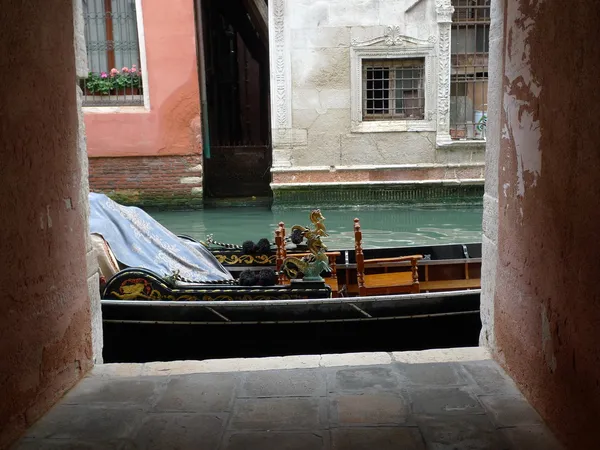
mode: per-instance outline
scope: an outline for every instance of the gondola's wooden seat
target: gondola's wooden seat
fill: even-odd
[[[287,257],[287,250],[285,244],[285,240],[286,232],[284,222],[279,222],[278,227],[275,232],[276,252],[276,270],[279,275],[278,284],[289,284],[290,281],[286,275],[280,272],[285,258]],[[329,276],[324,278],[325,283],[332,289],[332,297],[336,298],[338,297],[339,289],[337,277],[336,258],[340,256],[340,252],[325,252],[329,260],[329,264],[332,270]],[[310,253],[294,253],[293,256],[300,258],[310,255]]]
[[[417,264],[419,260],[423,258],[423,255],[414,255],[391,258],[382,258],[365,260],[362,245],[362,234],[359,220],[357,217],[354,221],[355,246],[357,270],[358,292],[360,296],[375,295],[382,295],[406,293],[416,293],[420,292]],[[403,262],[410,261],[410,271],[389,271],[388,265],[391,263]],[[382,268],[386,272],[366,274],[368,269]]]

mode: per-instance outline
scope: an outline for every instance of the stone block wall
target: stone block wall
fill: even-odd
[[[89,182],[91,191],[105,193],[119,203],[147,207],[156,207],[166,209],[189,209],[202,208],[203,203],[202,180],[202,155],[193,156],[148,156],[112,158],[89,158]]]

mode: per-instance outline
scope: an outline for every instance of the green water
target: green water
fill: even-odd
[[[416,207],[330,210],[322,210],[329,237],[324,240],[329,249],[345,249],[354,247],[353,218],[358,217],[362,226],[364,247],[371,248],[480,242],[482,233],[482,207],[471,207],[422,208]],[[208,209],[201,211],[157,212],[151,213],[153,217],[175,234],[186,234],[198,240],[204,240],[208,234],[213,234],[215,241],[240,244],[245,240],[257,241],[264,237],[274,240],[274,231],[279,221],[284,221],[287,229],[296,224],[306,226],[310,224],[308,217],[309,212],[295,209],[271,211],[267,208],[254,207],[242,208],[230,208]]]

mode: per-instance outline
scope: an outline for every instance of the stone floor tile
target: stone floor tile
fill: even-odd
[[[366,394],[362,395],[341,395],[330,399],[330,417],[332,422],[337,423],[343,426],[354,425],[379,425],[404,424],[408,421],[409,411],[407,403],[403,398],[395,395],[375,394]]]
[[[480,389],[480,393],[485,394],[495,394],[520,395],[520,393],[512,380],[505,374],[500,366],[491,360],[485,361],[462,363],[462,365],[467,371],[476,383]]]
[[[97,407],[78,405],[58,405],[52,409],[28,431],[27,437],[31,438],[80,440],[90,443],[102,442],[126,438],[132,435],[140,424],[145,413],[140,409],[121,407],[117,408]]]
[[[63,404],[72,404],[87,405],[91,404],[100,405],[105,405],[128,404],[138,406],[141,408],[149,408],[159,393],[160,389],[166,384],[167,378],[136,378],[128,377],[126,378],[111,378],[113,379],[102,378],[86,379],[78,385],[78,387],[67,394],[62,401]]]
[[[239,397],[266,397],[289,396],[299,397],[302,396],[325,396],[325,385],[324,372],[317,370],[283,370],[281,371],[265,371],[251,372],[246,374],[241,386]]]
[[[196,449],[207,450],[218,449],[225,426],[227,415],[220,416],[192,413],[154,413],[148,415],[141,426],[135,440],[137,448],[149,450],[175,449],[180,450]]]
[[[399,363],[395,365],[402,377],[406,379],[409,383],[418,385],[439,386],[452,386],[469,384],[470,382],[460,365],[452,363],[436,363],[414,364],[407,364]]]
[[[418,429],[413,427],[403,427],[390,428],[379,427],[375,428],[340,428],[331,430],[332,440],[332,450],[425,450],[425,445],[422,437]]]
[[[499,431],[504,434],[511,445],[513,450],[564,450],[564,448],[554,436],[550,432],[545,425],[531,425],[529,426],[505,428]]]
[[[398,379],[391,367],[361,367],[357,368],[339,369],[330,376],[331,381],[328,386],[329,392],[354,392],[359,391],[361,392],[387,390],[392,390],[399,387]]]
[[[315,430],[323,428],[326,420],[326,399],[312,398],[283,398],[237,399],[233,414],[228,427],[233,430]]]
[[[233,432],[226,435],[224,441],[223,450],[322,450],[330,449],[329,445],[328,432],[279,432],[264,431],[260,432]]]
[[[413,412],[417,414],[434,415],[441,415],[482,414],[486,412],[480,404],[475,396],[471,394],[463,388],[423,388],[425,389],[410,390],[409,393],[413,407]]]
[[[488,411],[488,413],[497,427],[506,427],[526,425],[538,425],[543,423],[542,419],[536,411],[529,404],[522,396],[516,396],[484,395],[479,397],[480,401]]]
[[[171,379],[154,407],[154,411],[182,411],[203,413],[214,412],[226,412],[230,410],[238,379],[233,374],[193,374],[176,376]]]
[[[492,424],[487,416],[483,415],[463,415],[465,416],[421,417],[417,417],[417,422],[427,444],[428,450],[509,450],[509,447],[505,439],[500,435]]]

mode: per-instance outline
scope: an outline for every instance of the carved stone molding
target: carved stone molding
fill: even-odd
[[[436,4],[437,22],[440,23],[452,23],[452,16],[454,12],[454,8],[451,3],[451,0],[436,0]]]
[[[438,144],[442,144],[451,140],[450,133],[450,84],[451,66],[450,61],[451,57],[450,53],[452,17],[454,10],[450,0],[436,0],[436,7],[438,27],[437,56],[438,60],[437,107],[437,135],[436,140]]]
[[[291,62],[289,32],[286,25],[286,0],[271,0],[269,7],[269,27],[271,31],[269,35],[271,82],[271,127],[274,135],[282,135],[284,141],[288,130],[292,125],[291,120],[292,116],[291,107]],[[278,153],[274,152],[273,164],[278,165],[277,157]],[[286,165],[290,163],[286,161],[280,162]],[[278,140],[274,136],[274,143]]]
[[[430,36],[427,41],[424,41],[401,34],[401,29],[398,25],[387,26],[383,35],[364,41],[360,41],[354,38],[351,43],[352,47],[365,47],[379,45],[390,47],[410,47],[427,45],[435,42],[435,36]]]

